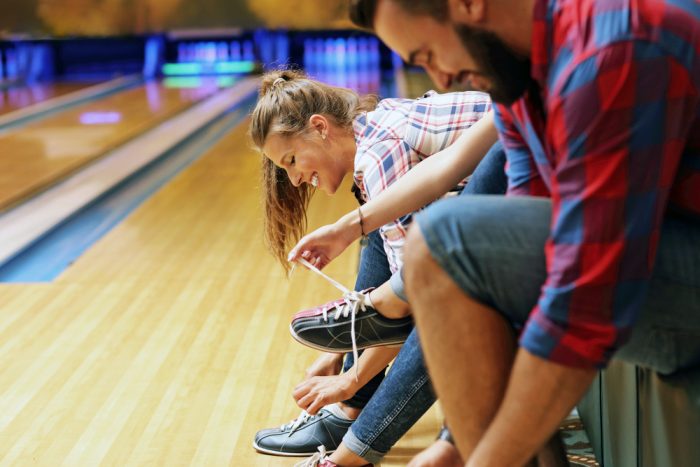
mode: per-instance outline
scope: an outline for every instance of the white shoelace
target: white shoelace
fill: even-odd
[[[322,277],[343,292],[343,299],[344,303],[336,307],[334,318],[336,320],[342,315],[345,319],[350,315],[351,325],[351,337],[356,379],[359,381],[359,356],[356,342],[355,327],[355,320],[356,314],[360,311],[366,311],[367,307],[371,306],[368,296],[360,292],[350,290],[321,271],[312,264],[303,258],[299,258],[298,262]],[[328,309],[322,309],[324,323],[328,321]]]
[[[325,446],[318,446],[318,452],[309,458],[296,464],[295,463],[295,467],[315,467],[328,458],[327,457]]]
[[[286,431],[287,429],[291,430],[288,436],[291,436],[298,428],[309,420],[313,416],[309,414],[305,411],[302,411],[300,415],[294,420],[287,424],[281,426],[279,430]]]

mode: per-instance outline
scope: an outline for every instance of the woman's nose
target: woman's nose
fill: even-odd
[[[296,171],[291,169],[287,169],[287,173],[288,177],[293,185],[293,186],[298,187],[300,186],[302,182],[302,178],[300,173],[296,173]]]

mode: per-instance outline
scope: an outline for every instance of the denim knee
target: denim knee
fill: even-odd
[[[455,283],[470,297],[499,311],[517,327],[524,323],[539,297],[540,289],[546,277],[546,265],[544,255],[544,245],[548,237],[551,214],[551,202],[544,198],[473,195],[454,198],[435,203],[415,218],[432,257]]]
[[[389,282],[393,293],[399,298],[405,302],[409,302],[408,301],[405,291],[405,287],[403,277],[403,267],[391,276],[391,277]]]

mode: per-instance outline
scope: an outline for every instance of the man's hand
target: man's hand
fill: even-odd
[[[456,447],[452,444],[443,440],[435,440],[433,444],[416,455],[410,462],[407,467],[462,467],[464,463]]]

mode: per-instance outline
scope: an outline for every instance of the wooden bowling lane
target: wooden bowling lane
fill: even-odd
[[[149,82],[142,86],[125,90],[67,110],[58,114],[0,134],[0,144],[3,148],[0,158],[0,212],[64,178],[76,170],[123,143],[173,116],[218,90],[216,83],[209,83],[197,89],[182,89],[168,88],[157,82]]]
[[[0,89],[0,115],[4,115],[26,107],[74,92],[94,85],[97,83],[89,82],[54,82],[50,83],[39,83],[28,85],[16,86]]]
[[[256,430],[280,425],[299,415],[290,392],[317,353],[294,342],[287,329],[292,312],[336,298],[340,292],[310,272],[297,270],[289,281],[267,252],[262,241],[258,175],[259,155],[248,149],[245,122],[135,211],[51,284],[0,285],[0,385],[0,465],[105,465],[292,466],[298,459],[259,455],[250,446]],[[397,445],[383,466],[399,466],[432,441],[439,427],[439,415],[433,410]],[[329,222],[356,205],[346,186],[333,198],[320,194],[314,199],[310,217],[312,226]],[[350,286],[357,266],[357,250],[354,246],[326,269],[329,275]]]

